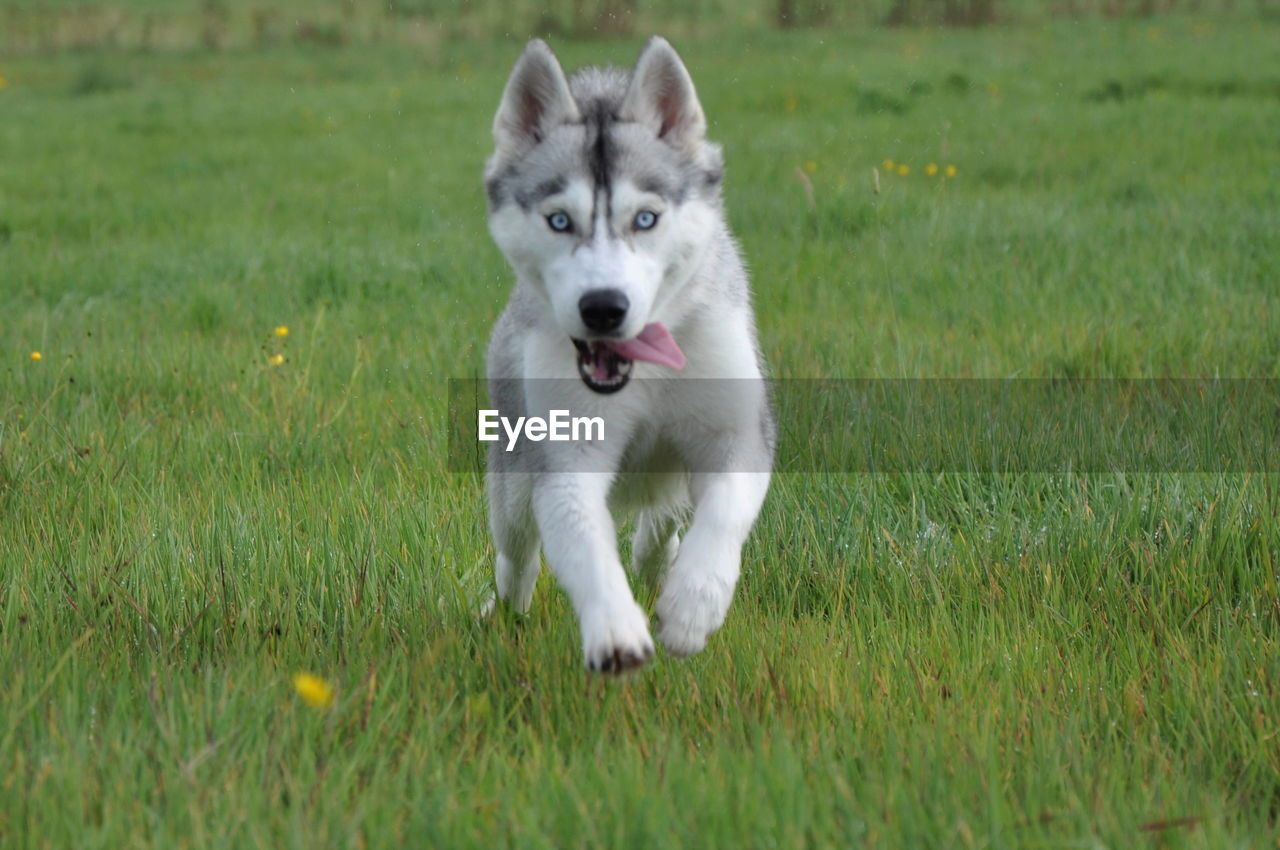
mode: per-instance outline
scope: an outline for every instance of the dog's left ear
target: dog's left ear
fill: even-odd
[[[651,126],[658,137],[678,146],[689,146],[700,142],[705,137],[706,121],[689,74],[677,53],[665,39],[654,35],[647,43],[639,57],[620,111],[622,118]]]

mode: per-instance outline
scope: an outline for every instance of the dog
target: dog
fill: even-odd
[[[706,139],[706,120],[686,66],[668,42],[656,36],[647,43],[630,73],[614,67],[587,67],[568,78],[544,41],[529,41],[507,81],[493,125],[495,148],[484,169],[490,233],[516,274],[515,288],[493,331],[486,357],[489,398],[505,415],[526,416],[559,409],[600,416],[609,432],[601,442],[526,441],[489,446],[486,486],[496,553],[496,599],[522,614],[527,612],[540,568],[540,551],[576,611],[587,669],[614,674],[642,667],[655,655],[647,617],[633,595],[619,553],[615,516],[635,515],[631,569],[657,586],[658,639],[670,654],[683,657],[700,651],[725,619],[740,573],[741,551],[769,489],[776,433],[757,339],[747,274],[722,210],[722,148]]]

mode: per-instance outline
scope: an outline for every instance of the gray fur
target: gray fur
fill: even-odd
[[[609,414],[612,429],[604,446],[521,441],[511,450],[491,442],[486,483],[495,542],[497,596],[526,611],[540,566],[538,545],[573,602],[582,630],[585,659],[589,668],[614,673],[643,664],[654,652],[646,621],[621,575],[611,511],[638,511],[634,548],[635,570],[663,585],[656,611],[662,622],[659,638],[674,655],[697,653],[724,619],[736,584],[741,548],[767,490],[775,437],[745,267],[726,223],[721,193],[722,149],[705,138],[706,122],[685,66],[665,40],[653,39],[631,73],[614,67],[588,67],[566,78],[546,44],[531,41],[513,71],[494,122],[495,150],[484,171],[492,231],[517,273],[517,284],[492,333],[487,358],[490,400],[507,417],[546,415],[548,402],[581,415]],[[630,280],[637,325],[619,339],[632,340],[647,321],[666,328],[689,359],[682,373],[652,363],[634,364],[648,379],[632,381],[614,396],[592,393],[578,376],[574,340],[588,338],[566,313],[585,287],[614,286],[614,280]],[[645,203],[680,225],[645,236],[630,216]],[[580,214],[572,229],[548,233],[548,219],[574,206],[592,206],[590,218]],[[625,187],[661,197],[665,208]],[[683,539],[676,532],[693,515]]]
[[[615,66],[581,68],[568,79],[568,86],[578,110],[576,118],[549,129],[534,150],[497,151],[488,166],[484,180],[491,213],[507,203],[516,203],[527,210],[545,195],[547,186],[570,177],[590,175],[598,187],[606,191],[616,175],[627,174],[641,187],[677,204],[695,197],[719,205],[723,170],[721,147],[705,141],[693,151],[668,144],[652,144],[652,135],[640,122],[619,115],[633,75]]]

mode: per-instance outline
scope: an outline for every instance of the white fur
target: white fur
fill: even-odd
[[[522,320],[499,324],[490,348],[490,377],[569,380],[524,382],[520,401],[527,413],[567,408],[577,416],[603,415],[613,433],[604,443],[538,443],[538,471],[491,465],[486,479],[498,556],[495,573],[497,596],[522,613],[528,609],[539,569],[538,548],[577,612],[586,664],[590,669],[617,672],[642,665],[654,652],[646,615],[634,599],[619,555],[614,514],[637,513],[632,569],[660,586],[657,604],[660,642],[675,656],[697,653],[723,623],[739,576],[742,547],[768,490],[773,436],[743,269],[718,207],[695,198],[672,206],[624,178],[613,181],[610,205],[600,203],[588,181],[579,177],[529,211],[507,202],[491,214],[490,231],[517,274]],[[579,379],[571,338],[588,338],[577,307],[584,292],[605,287],[621,289],[631,304],[620,337],[631,338],[650,322],[662,322],[674,333],[688,363],[682,372],[641,361],[634,364],[631,383],[615,395],[596,395]],[[667,43],[655,39],[641,56],[625,108],[653,125],[653,144],[699,145],[705,122],[683,65]],[[522,58],[507,91],[544,91],[566,113],[557,81],[515,82],[526,61]],[[497,158],[522,145],[500,108]],[[544,219],[558,210],[572,217],[576,238],[552,231]],[[642,208],[659,213],[658,226],[643,232],[629,226]],[[544,46],[531,50],[538,75],[559,67]],[[516,363],[512,374],[494,374],[495,363]],[[692,520],[682,541],[676,532],[692,510]]]
[[[522,281],[527,281],[547,302],[563,337],[589,337],[578,312],[578,302],[587,291],[604,288],[620,289],[630,302],[627,321],[618,334],[623,338],[635,337],[649,322],[660,321],[670,325],[678,315],[667,308],[672,296],[680,291],[705,254],[715,222],[715,214],[704,204],[690,203],[668,208],[660,197],[639,191],[629,180],[620,180],[613,188],[611,221],[603,221],[603,203],[597,221],[590,221],[593,202],[591,188],[585,180],[573,180],[566,190],[545,200],[530,214],[510,203],[490,216],[490,232]],[[544,223],[545,217],[558,210],[569,214],[578,230],[591,234],[582,242],[552,231]],[[659,214],[658,223],[651,231],[630,232],[632,219],[642,208]],[[610,237],[610,229],[624,236]]]

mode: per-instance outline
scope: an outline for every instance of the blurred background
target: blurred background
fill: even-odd
[[[1072,18],[1154,18],[1172,13],[1233,13],[1253,6],[1264,15],[1277,13],[1276,0],[856,0],[844,3],[827,0],[531,0],[265,0],[8,0],[0,5],[0,49],[9,54],[98,47],[121,47],[138,49],[227,48],[270,45],[290,41],[328,45],[388,42],[431,43],[446,39],[504,36],[522,38],[530,33],[577,37],[625,36],[659,29],[674,37],[713,35],[735,30],[893,26],[979,27],[1000,24],[1025,24]]]

